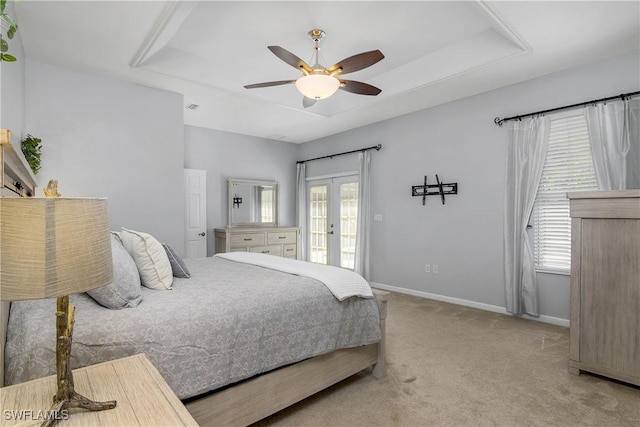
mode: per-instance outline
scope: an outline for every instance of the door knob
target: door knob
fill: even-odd
[[[206,235],[205,232],[202,232],[197,235],[204,237]]]

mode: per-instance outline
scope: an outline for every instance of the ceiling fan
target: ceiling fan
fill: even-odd
[[[303,106],[306,108],[314,105],[317,100],[326,98],[334,94],[338,89],[357,94],[375,96],[380,93],[381,89],[366,83],[338,78],[342,75],[361,70],[370,66],[383,59],[384,55],[378,50],[367,51],[347,58],[327,68],[322,66],[319,59],[320,41],[326,34],[322,29],[313,29],[307,33],[314,42],[314,50],[313,57],[314,65],[310,66],[304,61],[292,53],[279,46],[268,46],[268,49],[280,59],[302,72],[303,76],[297,79],[274,81],[243,86],[247,89],[261,88],[295,83],[296,87],[303,95]]]

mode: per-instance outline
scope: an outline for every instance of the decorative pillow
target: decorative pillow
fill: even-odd
[[[183,259],[167,244],[163,243],[162,245],[164,248],[170,262],[172,271],[174,277],[183,278],[190,278],[190,273]]]
[[[114,235],[111,239],[112,256],[113,262],[114,280],[111,284],[91,290],[87,292],[95,301],[106,308],[113,309],[132,308],[137,306],[142,300],[140,277],[135,262],[120,242],[118,237]]]
[[[121,237],[124,247],[132,257],[138,269],[141,279],[143,285],[149,288],[159,290],[171,289],[173,280],[171,265],[164,249],[160,243],[152,236],[146,233],[130,230],[122,227]]]
[[[118,242],[122,245],[122,243],[121,232],[117,231],[110,231],[111,235],[116,238]]]

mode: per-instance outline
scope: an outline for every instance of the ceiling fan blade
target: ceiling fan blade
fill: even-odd
[[[279,46],[268,46],[268,49],[279,58],[283,61],[297,69],[305,72],[308,74],[312,72],[311,67],[304,61],[294,54]]]
[[[313,106],[316,102],[316,100],[314,99],[309,98],[305,96],[303,98],[303,107],[306,108]]]
[[[293,83],[297,80],[284,80],[282,81],[274,81],[255,84],[246,85],[243,87],[247,89],[260,88],[275,86],[282,85]]]
[[[368,95],[375,96],[381,93],[381,89],[366,83],[356,81],[348,80],[340,80],[341,85],[340,85],[339,89],[356,94],[364,95]]]
[[[384,58],[384,55],[378,50],[371,50],[373,51],[364,52],[342,60],[327,69],[328,73],[334,75],[351,73],[368,67],[376,63]]]

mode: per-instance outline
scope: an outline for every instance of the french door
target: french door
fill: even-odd
[[[311,180],[307,183],[308,219],[307,229],[308,261],[337,266],[353,269],[355,257],[356,232],[358,209],[358,175],[350,175],[325,179]]]

